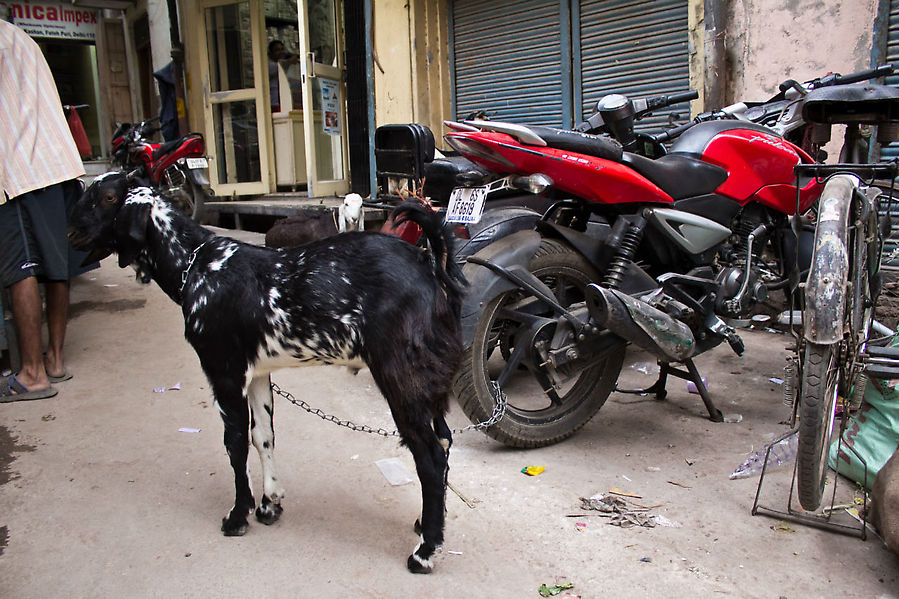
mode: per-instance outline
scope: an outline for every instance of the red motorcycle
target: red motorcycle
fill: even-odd
[[[198,133],[191,133],[179,139],[161,143],[150,141],[151,137],[161,129],[154,124],[160,119],[156,118],[134,124],[120,123],[113,135],[112,146],[112,165],[126,170],[141,169],[140,174],[148,180],[149,184],[178,209],[196,220],[200,217],[205,202],[212,196],[208,175],[208,160],[205,154],[204,137]]]
[[[629,342],[653,353],[660,362],[659,380],[646,391],[663,398],[668,375],[694,381],[712,420],[722,421],[692,359],[726,341],[738,355],[744,352],[738,331],[771,291],[782,290],[792,298],[818,256],[819,269],[828,265],[817,245],[814,208],[831,173],[855,172],[867,177],[893,172],[892,168],[817,165],[833,122],[847,122],[846,153],[859,163],[864,140],[858,124],[881,124],[879,142],[895,139],[899,100],[897,91],[880,85],[847,85],[892,73],[890,65],[846,76],[830,75],[802,84],[787,81],[769,102],[737,105],[698,117],[695,121],[654,137],[634,132],[634,120],[666,104],[666,99],[631,101],[623,96],[607,96],[577,132],[486,121],[450,122],[446,141],[464,157],[493,174],[490,184],[453,189],[447,210],[447,222],[476,223],[485,201],[497,190],[527,182],[554,202],[534,228],[499,238],[469,258],[464,272],[471,286],[462,311],[465,358],[453,386],[458,402],[472,422],[494,421],[486,434],[512,447],[539,447],[566,439],[590,420],[615,388]],[[872,267],[863,290],[866,306],[876,298],[878,276]],[[805,304],[827,304],[823,290],[806,290]],[[875,206],[876,194],[856,181],[854,190]],[[800,345],[820,343],[817,331],[806,329]],[[820,467],[820,452],[808,459],[806,469]],[[661,143],[677,137],[667,152]]]

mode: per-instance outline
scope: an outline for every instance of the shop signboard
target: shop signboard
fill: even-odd
[[[5,5],[13,23],[21,28],[33,38],[51,38],[94,42],[96,37],[95,30],[99,11],[80,7],[76,5],[51,2],[15,1],[7,1],[0,4]]]

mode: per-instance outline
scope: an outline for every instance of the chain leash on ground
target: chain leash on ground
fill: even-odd
[[[400,435],[397,430],[389,431],[381,427],[375,428],[362,424],[356,424],[349,420],[342,420],[335,416],[326,413],[320,409],[311,407],[308,403],[295,397],[290,393],[280,388],[276,383],[272,382],[270,387],[274,393],[284,397],[287,401],[324,420],[352,430],[388,437]],[[460,434],[470,430],[485,430],[500,420],[504,416],[507,405],[507,398],[495,381],[490,381],[493,388],[494,407],[492,415],[486,420],[476,424],[472,424],[465,427],[451,430],[453,434]]]

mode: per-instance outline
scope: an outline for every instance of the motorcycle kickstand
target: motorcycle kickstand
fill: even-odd
[[[621,393],[645,395],[653,393],[658,400],[663,400],[667,394],[666,386],[668,374],[688,381],[693,382],[709,414],[709,419],[714,422],[724,422],[723,414],[715,405],[708,391],[696,366],[692,359],[688,359],[682,362],[686,366],[687,371],[676,368],[667,362],[659,362],[660,371],[657,381],[652,385],[644,389],[621,389],[616,386],[615,390]]]

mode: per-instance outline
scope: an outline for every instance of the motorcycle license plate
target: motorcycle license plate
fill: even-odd
[[[484,202],[486,198],[488,189],[487,187],[456,187],[451,193],[446,214],[445,222],[450,223],[458,223],[471,224],[479,222],[483,213],[484,207]]]
[[[195,169],[208,168],[208,160],[204,157],[200,157],[196,158],[186,158],[186,164],[189,169]]]

